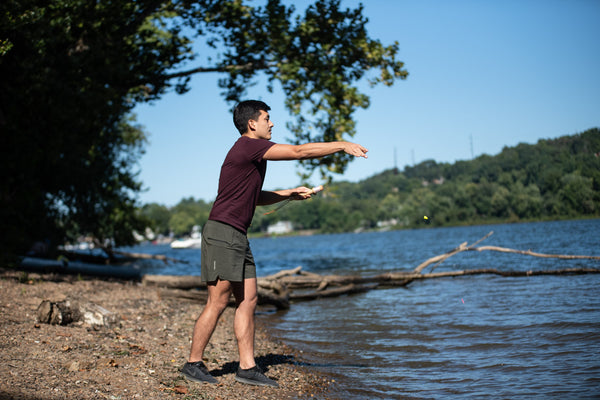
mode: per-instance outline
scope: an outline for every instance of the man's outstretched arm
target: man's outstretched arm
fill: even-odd
[[[278,144],[273,145],[262,157],[267,160],[298,160],[318,158],[342,151],[353,156],[367,158],[367,149],[361,145],[349,142],[320,142],[316,143],[310,143],[298,145]]]
[[[282,201],[289,200],[304,200],[310,198],[314,192],[309,188],[303,186],[292,189],[273,191],[261,191],[258,201],[257,205],[261,206],[274,204]]]

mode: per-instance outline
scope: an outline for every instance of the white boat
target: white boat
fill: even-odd
[[[201,238],[200,227],[196,225],[193,227],[191,236],[189,238],[174,240],[176,241],[171,242],[170,247],[173,249],[196,249],[201,247]]]
[[[171,241],[170,247],[173,249],[201,248],[201,238],[199,237],[197,238],[179,239],[172,242]]]

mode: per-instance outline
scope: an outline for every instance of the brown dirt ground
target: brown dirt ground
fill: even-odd
[[[264,388],[237,383],[234,379],[237,362],[237,348],[232,329],[233,308],[228,308],[219,323],[205,354],[205,362],[211,372],[219,381],[218,385],[201,384],[188,381],[181,376],[179,370],[186,360],[194,323],[204,304],[197,299],[185,299],[181,291],[145,287],[138,283],[44,274],[34,274],[0,269],[0,399],[46,400],[51,399],[287,399],[332,398],[333,394],[328,391],[333,381],[327,377],[317,375],[302,364],[298,353],[284,344],[269,337],[261,320],[257,318],[256,359],[270,377],[279,381],[280,388]],[[37,321],[37,308],[44,299],[55,301],[68,300],[92,302],[118,315],[118,322],[112,327],[96,327],[79,321],[65,326],[44,324]]]

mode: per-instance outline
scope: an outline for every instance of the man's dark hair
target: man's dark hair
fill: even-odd
[[[248,121],[252,119],[253,120],[257,120],[260,115],[260,110],[267,112],[271,109],[265,102],[254,100],[247,100],[239,103],[235,108],[233,112],[233,120],[236,127],[242,136],[245,132],[246,133]]]

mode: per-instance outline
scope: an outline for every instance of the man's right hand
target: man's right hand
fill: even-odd
[[[365,154],[369,151],[367,149],[361,145],[354,143],[349,142],[345,142],[346,144],[344,151],[348,154],[358,157],[368,158],[369,157]]]

